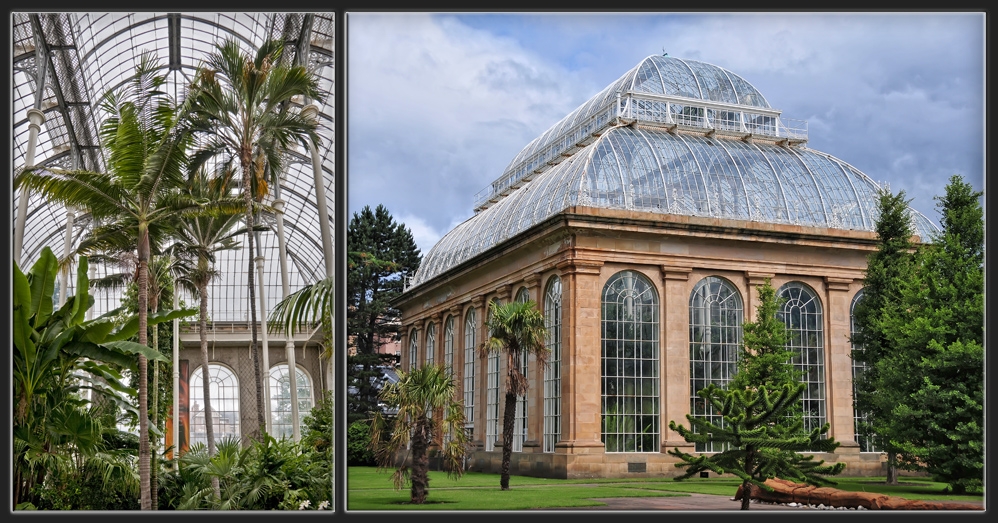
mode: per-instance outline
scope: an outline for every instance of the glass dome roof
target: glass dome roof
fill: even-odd
[[[415,287],[517,235],[572,206],[579,206],[841,229],[873,231],[878,183],[842,160],[807,147],[782,145],[776,140],[741,140],[714,136],[705,128],[703,133],[669,132],[660,126],[613,125],[583,149],[535,177],[449,232],[427,253],[409,287]],[[619,89],[622,82],[632,85],[637,78],[655,77],[650,72],[667,70],[673,80],[658,84],[648,79],[639,85],[702,85],[704,77],[731,78],[733,74],[703,63],[651,56],[581,107],[580,111]],[[728,84],[742,87],[708,89],[709,96],[769,106],[763,97],[741,78]],[[938,227],[914,209],[910,210],[917,234],[926,239]],[[681,84],[675,80],[685,74],[698,81]],[[682,72],[684,66],[697,73]]]
[[[269,38],[284,38],[286,56],[305,65],[318,76],[320,90],[327,94],[318,105],[321,143],[318,149],[331,225],[333,204],[334,24],[332,13],[12,13],[13,59],[13,155],[15,169],[23,168],[27,152],[29,129],[27,111],[35,106],[46,115],[37,140],[34,164],[64,169],[79,168],[101,172],[105,161],[97,137],[102,116],[97,100],[106,90],[122,85],[133,71],[143,51],[155,53],[161,63],[168,93],[180,97],[197,67],[218,42],[234,37],[247,53]],[[326,277],[311,156],[307,150],[289,151],[288,163],[278,188],[272,188],[269,200],[279,197],[286,201],[284,221],[292,291],[311,281]],[[249,262],[246,248],[222,253],[217,262],[224,275],[210,288],[210,315],[214,321],[246,321],[248,312],[245,272]],[[67,209],[30,195],[23,242],[22,265],[28,267],[47,245],[61,258],[67,222]],[[263,216],[271,230],[260,234],[261,252],[265,258],[265,284],[267,305],[272,306],[283,296],[274,216]],[[98,295],[94,310],[97,315],[119,306],[117,295]],[[74,248],[91,225],[87,216],[75,216],[72,239]],[[95,267],[96,277],[122,271],[114,267]],[[20,191],[13,193],[13,212],[16,216]]]

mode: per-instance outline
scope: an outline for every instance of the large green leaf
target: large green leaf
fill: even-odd
[[[85,318],[85,314],[90,305],[88,269],[88,258],[85,256],[80,256],[78,262],[76,292],[72,311],[73,323],[78,324],[82,323]]]
[[[27,275],[31,290],[31,297],[30,316],[34,316],[33,324],[37,327],[44,324],[53,311],[52,296],[54,292],[54,285],[58,269],[58,263],[56,258],[49,247],[44,247],[39,259],[32,267]]]
[[[147,315],[147,324],[151,326],[167,321],[171,321],[174,319],[193,315],[197,313],[197,309],[180,309],[178,310],[168,310],[155,313],[151,313]],[[137,315],[129,318],[121,328],[107,336],[106,341],[114,341],[125,340],[132,337],[138,332],[139,324],[139,318]]]
[[[165,362],[171,361],[169,357],[145,345],[128,341],[115,341],[101,344],[107,347],[131,354],[140,354],[146,356],[146,359]]]
[[[15,262],[13,281],[14,285],[13,296],[14,301],[13,308],[13,338],[15,351],[19,351],[22,358],[33,359],[35,351],[35,346],[31,339],[32,330],[29,321],[29,312],[31,304],[31,297],[29,284],[27,278],[19,269]]]

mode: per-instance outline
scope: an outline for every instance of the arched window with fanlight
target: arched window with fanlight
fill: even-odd
[[[454,372],[453,366],[454,362],[454,341],[455,335],[454,316],[449,316],[444,325],[444,345],[443,364],[451,369],[451,372]]]
[[[692,416],[723,426],[723,417],[712,408],[708,402],[696,393],[711,384],[724,388],[737,371],[738,352],[742,334],[743,310],[742,300],[736,288],[727,279],[711,276],[699,281],[691,293],[689,306],[690,366],[690,411]],[[725,450],[720,443],[696,443],[695,452],[720,452]]]
[[[853,392],[854,420],[854,431],[856,440],[860,447],[860,452],[881,452],[875,447],[873,439],[870,435],[863,433],[863,428],[861,424],[866,422],[868,415],[857,408],[856,399],[858,393],[857,382],[866,368],[866,363],[852,358]],[[852,339],[858,334],[855,315],[856,306],[863,299],[864,291],[862,288],[854,297],[851,303],[850,312],[850,333]],[[851,347],[853,351],[862,350],[862,346],[851,342]]]
[[[604,286],[601,299],[602,337],[602,402],[601,409],[602,437],[606,452],[659,452],[659,419],[660,415],[659,394],[659,300],[655,287],[647,277],[635,271],[625,270],[612,276]]]
[[[213,435],[216,443],[228,438],[240,439],[239,386],[237,378],[233,371],[226,366],[215,364],[208,364],[208,378]],[[189,382],[190,400],[191,444],[199,442],[207,444],[207,436],[205,422],[205,405],[202,375],[203,366],[199,366],[192,372]]]
[[[527,437],[527,395],[517,396],[514,419],[513,445],[512,450],[515,452],[522,452],[524,443]],[[528,354],[524,351],[521,355],[519,363],[521,371],[529,381],[528,368]],[[517,293],[515,301],[522,303],[530,302],[529,292],[526,287],[521,287]]]
[[[476,360],[475,356],[477,331],[477,320],[475,308],[470,308],[466,316],[464,328],[464,386],[463,390],[465,418],[465,426],[469,434],[472,434],[474,429],[475,385],[475,366]]]
[[[559,276],[554,276],[549,280],[544,296],[544,313],[546,334],[545,345],[549,351],[548,364],[544,372],[544,430],[543,452],[554,452],[554,447],[561,436],[561,343],[562,307],[562,285]]]
[[[426,345],[425,349],[426,353],[425,358],[426,365],[433,365],[435,361],[435,350],[436,334],[435,323],[431,323],[427,326],[426,333]]]
[[[816,293],[807,285],[801,282],[794,281],[784,284],[776,294],[785,301],[778,312],[778,318],[785,323],[787,330],[787,349],[794,354],[791,360],[797,370],[803,373],[801,379],[806,384],[801,401],[803,410],[804,431],[810,431],[823,425],[826,419],[824,349],[823,318],[822,306]]]
[[[417,351],[418,347],[418,331],[414,329],[410,332],[409,349],[409,369],[411,370],[417,368],[417,359],[418,355]]]
[[[293,434],[291,383],[287,363],[272,366],[269,375],[269,379],[271,410],[271,435],[278,440],[284,437],[291,438]],[[299,428],[304,427],[303,420],[309,415],[313,405],[311,381],[305,371],[301,368],[296,368],[296,380],[299,420]]]
[[[499,356],[497,352],[492,352],[487,355],[486,395],[486,428],[485,451],[493,451],[498,437],[500,410],[500,373]],[[499,300],[492,300],[487,310],[487,325],[491,320],[494,307],[502,304]],[[485,336],[491,336],[491,332],[487,332]]]

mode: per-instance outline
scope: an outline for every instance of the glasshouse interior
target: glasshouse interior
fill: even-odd
[[[500,472],[503,445],[512,446],[511,474],[567,478],[680,476],[670,449],[699,454],[719,451],[688,442],[669,427],[670,420],[686,423],[686,416],[719,416],[696,392],[710,384],[723,385],[734,375],[743,322],[754,319],[759,300],[758,285],[768,280],[784,302],[778,314],[787,327],[795,368],[804,374],[803,419],[808,429],[830,423],[829,435],[842,444],[832,453],[815,453],[828,463],[847,463],[850,475],[883,476],[883,455],[855,433],[861,413],[854,411],[850,332],[853,307],[861,296],[868,254],[876,250],[875,215],[879,184],[844,161],[808,147],[807,122],[787,118],[742,76],[711,64],[663,55],[646,58],[523,148],[494,182],[473,198],[475,214],[443,236],[427,254],[397,303],[403,314],[402,366],[410,369],[435,360],[454,369],[474,450],[467,461],[471,470]],[[533,300],[544,315],[548,365],[524,361],[530,390],[517,400],[512,442],[503,441],[503,403],[507,358],[479,357],[490,303]],[[938,227],[914,209],[908,209],[918,238],[925,242]]]
[[[21,13],[13,13],[13,143],[14,377],[13,506],[19,509],[293,509],[330,509],[332,501],[332,408],[333,370],[330,309],[326,305],[306,321],[283,323],[279,304],[333,275],[334,16],[330,13]]]

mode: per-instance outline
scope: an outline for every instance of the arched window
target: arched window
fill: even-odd
[[[543,452],[554,452],[554,446],[561,437],[561,370],[560,366],[561,358],[562,293],[560,277],[554,276],[549,280],[544,300],[544,311],[546,334],[545,345],[549,351],[548,364],[544,374],[544,431]]]
[[[475,366],[476,360],[475,356],[476,346],[477,327],[476,310],[473,308],[468,311],[466,316],[464,329],[464,404],[466,427],[470,435],[474,429],[475,383]]]
[[[656,290],[648,278],[634,271],[623,271],[612,276],[602,291],[602,438],[607,452],[659,452],[659,302]]]
[[[417,367],[417,358],[418,336],[418,331],[414,329],[410,333],[409,356],[409,369],[411,370]]]
[[[802,380],[806,386],[801,401],[803,406],[804,430],[810,431],[823,425],[826,420],[822,307],[816,293],[806,284],[799,282],[789,282],[779,289],[778,296],[785,300],[777,315],[786,325],[788,338],[787,349],[794,353],[792,362],[797,370],[803,372]]]
[[[487,361],[487,384],[486,397],[487,401],[486,410],[486,431],[485,450],[488,451],[494,450],[495,443],[498,437],[499,419],[499,401],[500,389],[499,384],[500,380],[499,357],[498,353],[493,353],[488,354]],[[501,304],[500,300],[492,300],[487,311],[487,323],[491,320],[493,312],[493,307]],[[486,335],[491,337],[491,332],[487,332]]]
[[[722,423],[722,418],[697,392],[710,384],[724,388],[737,371],[738,351],[742,334],[743,310],[741,297],[733,285],[725,279],[711,276],[698,281],[691,294],[689,306],[690,348],[690,373],[691,415],[718,424]],[[720,452],[724,450],[723,445],[696,443],[695,452]]]
[[[435,323],[430,322],[426,330],[426,352],[425,361],[428,366],[434,364],[435,358],[435,338],[436,334]]]
[[[858,392],[857,385],[857,381],[864,371],[866,367],[865,362],[852,359],[853,392],[854,404],[854,431],[856,440],[860,447],[860,452],[881,452],[874,446],[873,439],[865,434],[861,433],[860,423],[867,421],[867,414],[857,409],[856,403],[856,399]],[[862,288],[854,297],[851,303],[850,314],[850,333],[851,337],[855,337],[858,332],[855,319],[855,311],[857,304],[861,301],[865,291]],[[852,350],[862,350],[862,346],[852,343],[851,346]]]
[[[515,410],[513,440],[513,445],[512,450],[515,452],[522,452],[523,444],[526,440],[527,436],[527,394],[517,397]],[[525,303],[530,300],[528,288],[522,286],[518,291],[516,297],[516,302]],[[530,379],[527,373],[529,368],[528,363],[528,356],[525,352],[521,354],[520,363],[521,372]]]
[[[293,434],[290,380],[288,369],[288,365],[284,363],[271,367],[269,380],[271,409],[271,435],[278,440],[284,437],[291,438]],[[313,406],[311,384],[307,374],[302,368],[296,368],[296,376],[299,419],[299,427],[304,426],[303,420],[309,415]]]
[[[455,333],[454,324],[454,316],[449,316],[445,322],[444,335],[444,365],[451,368],[451,372],[453,373],[454,340]]]
[[[226,438],[240,439],[239,398],[239,385],[235,374],[227,367],[215,364],[209,364],[209,390],[211,406],[213,435],[216,443]],[[191,444],[198,442],[207,444],[207,436],[205,424],[205,404],[203,390],[202,371],[203,365],[193,371],[189,382],[191,427]]]

